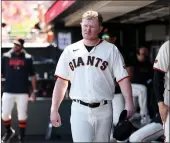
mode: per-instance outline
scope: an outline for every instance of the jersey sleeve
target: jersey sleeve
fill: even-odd
[[[55,76],[65,80],[70,81],[69,70],[69,53],[67,49],[68,48],[65,48],[61,55],[59,59],[56,67],[55,74],[54,73]]]
[[[116,49],[113,54],[114,54],[113,58],[114,56],[112,63],[113,61],[113,68],[112,66],[113,70],[113,73],[115,77],[117,82],[119,82],[125,78],[129,77],[129,76],[126,69],[125,63],[123,57],[119,51],[117,50],[119,49]]]
[[[156,59],[155,59],[153,68],[156,70],[162,71],[163,72],[167,72],[169,67],[169,42],[167,42],[163,44],[160,48],[156,57]]]

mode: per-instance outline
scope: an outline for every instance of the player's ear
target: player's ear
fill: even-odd
[[[82,22],[80,22],[81,27],[82,26]]]

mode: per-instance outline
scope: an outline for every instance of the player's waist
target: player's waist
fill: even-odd
[[[112,100],[113,98],[114,92],[112,93],[105,93],[107,92],[100,94],[102,93],[92,93],[94,92],[90,93],[87,93],[82,91],[82,94],[79,90],[77,93],[73,91],[70,91],[69,96],[71,99],[78,99],[84,101],[82,102],[93,103],[100,102],[104,100]]]
[[[104,105],[108,104],[110,101],[108,100],[104,100],[100,102],[95,102],[91,103],[85,102],[81,100],[77,99],[72,99],[73,101],[83,105],[86,106],[91,107],[89,108],[94,108]]]

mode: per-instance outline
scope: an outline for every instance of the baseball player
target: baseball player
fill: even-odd
[[[152,79],[153,74],[153,70],[152,65],[149,60],[148,57],[149,53],[148,49],[144,46],[141,46],[137,51],[136,58],[137,56],[137,60],[135,64],[134,64],[132,80],[131,79],[132,85],[132,89],[133,97],[138,97],[138,102],[140,109],[141,121],[141,125],[145,125],[150,122],[150,120],[147,103],[147,98],[148,100],[147,93],[147,82],[151,79]],[[134,105],[136,103],[137,106],[137,103],[135,102],[134,101]],[[137,100],[133,100],[135,101]]]
[[[151,121],[152,122],[148,124],[139,129],[130,136],[129,139],[130,142],[148,142],[157,140],[159,138],[164,135],[163,127],[159,113],[157,114],[156,114],[155,118]]]
[[[50,118],[53,126],[58,127],[61,125],[61,119],[58,111],[68,86],[68,81],[72,82],[71,83],[71,87],[69,95],[72,100],[73,100],[71,108],[71,117],[70,119],[73,142],[109,142],[110,138],[110,134],[112,125],[112,101],[114,93],[115,84],[114,79],[118,82],[121,88],[123,94],[125,98],[125,107],[128,112],[128,117],[131,117],[134,111],[134,107],[133,103],[131,87],[127,72],[124,67],[124,62],[122,57],[116,46],[106,41],[104,41],[98,38],[98,35],[101,31],[103,29],[102,24],[102,16],[98,12],[94,11],[88,11],[83,14],[82,19],[81,26],[83,39],[77,42],[72,44],[65,48],[59,60],[56,68],[55,75],[58,77],[55,85],[53,93]]]
[[[154,67],[153,65],[154,71],[154,83],[155,93],[156,95],[159,108],[160,115],[162,120],[165,134],[165,142],[170,142],[169,135],[169,116],[170,110],[169,112],[170,102],[169,98],[170,96],[170,86],[169,82],[170,78],[169,76],[170,72],[169,73],[170,68],[169,51],[170,46],[168,45],[170,44],[169,40],[165,42],[160,48],[156,58],[154,62]]]
[[[24,40],[22,39],[18,39],[14,41],[14,48],[13,48],[9,51],[3,54],[2,59],[1,73],[3,78],[5,78],[5,81],[3,94],[2,99],[2,119],[4,123],[5,127],[6,130],[4,135],[2,138],[2,142],[4,143],[9,142],[11,138],[15,135],[15,132],[13,128],[12,130],[11,123],[11,113],[15,103],[17,104],[18,119],[19,121],[20,134],[19,139],[21,143],[23,143],[25,134],[26,123],[27,117],[28,94],[29,92],[29,83],[28,79],[30,75],[33,89],[33,93],[31,94],[30,98],[33,102],[35,99],[35,93],[37,92],[36,87],[36,81],[32,57],[23,49],[24,47]]]
[[[153,117],[150,123],[142,127],[136,131],[129,137],[129,141],[132,142],[148,142],[155,141],[159,139],[163,139],[162,138],[164,134],[163,127],[161,119],[159,112],[156,98],[154,94],[151,94],[152,103],[150,107],[153,108],[152,112],[154,116]]]

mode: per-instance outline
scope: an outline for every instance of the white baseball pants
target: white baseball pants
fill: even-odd
[[[3,93],[2,100],[2,119],[6,121],[6,120],[10,120],[11,118],[11,113],[13,109],[15,102],[17,106],[18,117],[18,120],[26,120],[27,118],[27,112],[28,98],[28,94],[19,94],[7,93]]]
[[[170,126],[169,122],[170,118],[169,117],[170,111],[169,111],[167,116],[166,121],[164,125],[164,132],[165,138],[165,142],[170,142],[170,138],[169,133],[170,135],[169,128],[169,124]],[[170,91],[169,91],[166,89],[165,88],[164,95],[164,103],[170,107],[170,99],[169,101],[170,97]]]
[[[141,128],[135,132],[129,137],[129,141],[132,142],[148,142],[153,141],[164,135],[163,127],[162,124],[158,123],[153,123],[155,122],[151,123]]]
[[[138,97],[138,101],[140,109],[140,114],[141,116],[148,115],[147,100],[147,87],[145,85],[139,84],[132,84],[132,93],[133,97]],[[135,99],[134,102],[136,101]],[[136,104],[138,103],[133,103]]]
[[[123,111],[125,107],[125,103],[123,95],[121,93],[119,94],[114,94],[114,96],[112,102],[113,116],[113,124],[111,132],[110,136],[110,140],[114,140],[113,139],[114,126],[118,123],[121,112]]]
[[[92,108],[88,107],[75,102],[72,103],[71,110],[71,116],[70,120],[71,124],[71,127],[73,142],[109,142],[110,140],[110,136],[112,124],[112,107],[111,100],[108,104],[99,106],[100,107]]]

